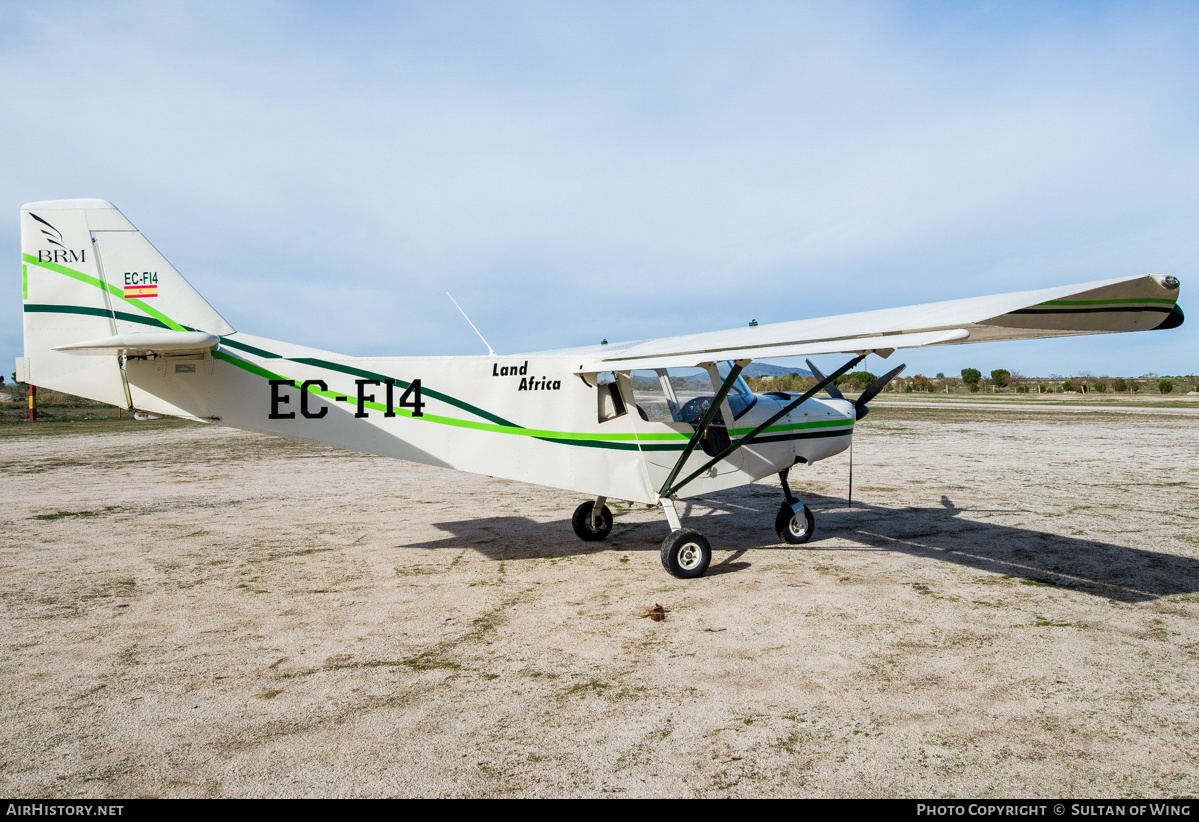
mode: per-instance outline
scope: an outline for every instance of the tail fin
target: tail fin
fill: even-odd
[[[121,362],[115,351],[107,357],[80,356],[79,352],[131,333],[161,330],[177,332],[200,332],[220,336],[235,332],[112,204],[98,198],[39,202],[23,205],[21,212],[25,358],[18,365],[19,372],[29,383],[117,405],[132,406]]]

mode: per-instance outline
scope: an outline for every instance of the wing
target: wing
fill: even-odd
[[[987,342],[1171,328],[1183,324],[1183,312],[1177,305],[1179,280],[1153,274],[1142,276],[804,320],[577,349],[580,364],[575,373],[593,373],[601,371],[693,366],[711,362],[838,353],[875,353],[887,358],[896,349],[973,342]]]

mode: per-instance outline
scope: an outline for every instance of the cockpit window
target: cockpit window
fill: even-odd
[[[756,402],[756,398],[742,377],[739,375],[726,397],[735,419],[741,418]],[[717,369],[722,380],[727,378],[732,369],[732,363],[726,361],[718,364]]]
[[[635,370],[630,373],[632,387],[639,411],[645,420],[657,422],[681,422],[698,425],[714,398],[715,392],[709,372],[701,367],[646,370]],[[712,422],[723,426],[723,420],[718,412]]]
[[[627,408],[621,392],[619,382],[614,373],[609,371],[597,374],[598,420],[601,423],[620,417],[627,413]]]
[[[702,368],[668,368],[669,383],[674,395],[676,421],[697,424],[701,421],[716,393],[709,372]]]
[[[638,412],[642,419],[652,422],[671,422],[675,420],[671,407],[673,400],[667,393],[668,385],[663,368],[656,370],[634,370],[630,372],[630,379]]]

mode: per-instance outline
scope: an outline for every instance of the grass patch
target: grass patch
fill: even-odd
[[[578,683],[572,686],[565,691],[566,696],[578,695],[589,693],[593,693],[601,698],[609,687],[606,683],[594,679],[585,683]]]
[[[461,670],[461,665],[434,652],[430,651],[404,660],[399,664],[418,670],[428,670],[447,669],[455,671]]]
[[[1054,622],[1043,617],[1036,616],[1035,627],[1076,627],[1075,624],[1066,622]]]
[[[71,518],[76,517],[80,518],[97,516],[100,512],[96,511],[59,511],[54,513],[35,515],[32,519],[43,521],[51,521],[66,518]]]

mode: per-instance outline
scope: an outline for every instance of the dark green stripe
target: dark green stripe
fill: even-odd
[[[112,316],[119,320],[145,325],[157,328],[170,329],[165,323],[151,317],[118,311],[109,312],[107,309],[90,307],[37,304],[25,304],[24,311],[30,313],[57,313],[95,316],[108,319]]]
[[[86,307],[37,304],[24,304],[24,312],[29,313],[59,313],[85,315],[102,317],[106,319],[110,318],[111,314],[107,309]]]
[[[549,437],[532,437],[535,439],[558,444],[611,449],[637,451],[638,447],[636,443],[630,443],[607,441],[553,438]]]
[[[1078,308],[1030,308],[1015,310],[1007,313],[1013,315],[1067,315],[1093,313],[1132,313],[1145,312],[1170,313],[1173,308],[1158,306],[1140,306],[1136,307],[1100,307]]]
[[[503,418],[436,390],[422,387],[422,393],[497,424],[518,428],[523,427]],[[369,379],[387,380],[393,377],[314,358],[285,358],[290,361],[336,371]],[[58,305],[26,304],[24,310],[31,313],[59,313],[96,316],[106,318],[110,316],[108,310],[100,308]],[[237,341],[222,337],[222,344],[268,359],[284,359],[281,355]],[[150,317],[116,311],[112,312],[117,319],[158,328],[170,328],[165,323]],[[411,384],[407,381],[396,379],[396,385],[405,389]],[[194,331],[195,329],[183,325],[184,330]]]
[[[764,443],[779,442],[794,440],[832,437],[843,436],[852,434],[852,428],[844,428],[846,429],[798,432],[791,434],[761,437],[754,440],[755,444],[760,442]]]
[[[222,344],[266,358],[281,359],[369,379],[395,379],[386,375],[314,358],[287,358],[259,348],[222,337]],[[620,450],[665,451],[682,451],[687,443],[681,440],[677,443],[621,442],[543,437],[534,437],[540,440],[557,444]],[[498,424],[515,428],[525,428],[503,418],[435,390],[422,387],[422,393]],[[107,309],[89,307],[36,304],[25,304],[24,311],[32,313],[58,313],[84,315],[107,318],[111,315]],[[839,436],[851,433],[852,429],[828,431],[804,431],[759,438],[756,442],[781,442],[802,439]],[[117,319],[159,328],[170,328],[164,323],[154,318],[113,311]],[[239,358],[241,367],[267,380],[282,377]],[[406,389],[411,383],[396,378],[396,385]],[[218,352],[213,353],[219,359],[234,359]]]
[[[852,434],[852,428],[847,428],[832,430],[797,431],[769,436],[763,436],[754,439],[753,444],[762,443],[772,443],[808,439],[834,437]],[[676,451],[680,452],[685,448],[686,442],[661,444],[641,442],[641,450],[657,452],[664,451]]]
[[[386,375],[336,363],[313,358],[286,358],[290,361],[333,370],[367,379],[375,379],[379,380],[394,379],[397,386],[406,389],[411,384],[406,381]],[[520,428],[524,427],[444,393],[425,387],[422,382],[422,394],[434,398],[500,425]]]
[[[281,355],[277,354],[240,342],[232,340],[226,337],[221,337],[221,344],[227,346],[234,348],[265,358],[281,358]]]

